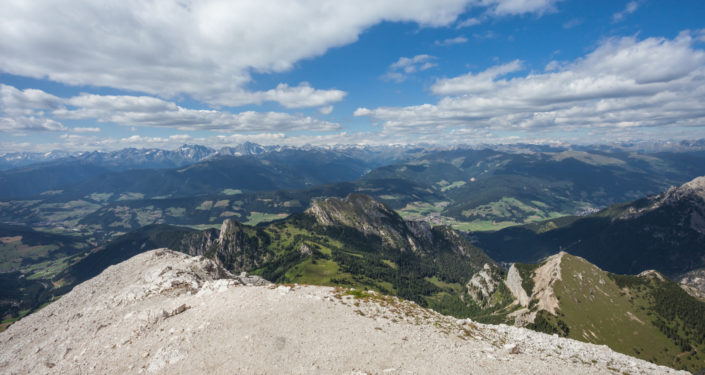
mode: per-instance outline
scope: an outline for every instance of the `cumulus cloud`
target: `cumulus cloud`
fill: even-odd
[[[613,13],[612,20],[614,22],[618,22],[622,20],[628,15],[633,13],[638,9],[639,5],[640,4],[636,1],[630,1],[626,6],[624,10],[621,11],[614,14]]]
[[[20,90],[12,86],[0,84],[0,110],[7,113],[20,114],[30,114],[37,110],[48,110],[57,108],[61,104],[62,99],[56,96],[47,93],[41,90],[31,89]]]
[[[285,107],[290,108],[313,107],[325,105],[332,102],[337,102],[342,100],[346,94],[343,90],[319,90],[311,87],[305,82],[295,87],[290,87],[285,84],[279,84],[276,88],[261,93],[261,101],[273,101],[278,102]]]
[[[5,132],[22,133],[26,131],[64,131],[68,129],[61,123],[45,117],[29,116],[24,116],[4,117],[0,117],[0,132]]]
[[[383,77],[384,79],[399,82],[403,82],[409,75],[419,71],[424,71],[438,65],[433,61],[437,59],[435,56],[425,54],[421,54],[410,58],[408,57],[402,57],[390,66],[387,73]]]
[[[61,99],[45,92],[41,90],[31,89],[20,90],[11,86],[0,84],[0,132],[5,132],[22,133],[26,131],[64,131],[68,129],[61,123],[45,116],[45,111],[57,108],[61,104]]]
[[[147,126],[173,128],[183,130],[222,130],[243,132],[264,131],[289,131],[296,130],[319,131],[328,131],[340,128],[338,124],[320,120],[307,116],[276,112],[262,112],[248,111],[237,113],[232,113],[213,110],[196,110],[183,108],[174,103],[151,97],[139,96],[112,96],[88,94],[84,94],[67,100],[68,107],[53,111],[53,115],[60,118],[77,120],[88,119],[94,119],[101,122],[130,126]]]
[[[492,89],[498,85],[507,85],[507,80],[497,81],[496,78],[520,70],[522,65],[521,60],[516,60],[506,64],[492,67],[482,72],[476,74],[470,73],[461,76],[448,79],[443,79],[437,80],[431,88],[432,92],[443,95],[467,94],[475,92],[480,92]]]
[[[436,27],[451,24],[466,8],[472,0],[440,0],[431,2],[419,0],[395,0],[372,2],[362,7],[355,1],[326,1],[315,3],[303,0],[287,0],[264,3],[254,0],[231,1],[221,0],[141,1],[129,0],[112,3],[72,0],[60,2],[11,0],[4,2],[0,19],[0,70],[13,74],[37,78],[45,78],[72,85],[95,85],[142,92],[166,98],[184,94],[212,104],[231,105],[276,101],[287,107],[324,105],[343,99],[344,93],[339,90],[317,90],[304,85],[293,87],[284,85],[268,91],[251,92],[246,89],[253,72],[264,73],[288,71],[297,61],[322,55],[327,49],[353,43],[366,28],[383,21],[415,22],[422,26]]]
[[[442,96],[438,103],[404,107],[359,108],[355,116],[369,116],[385,129],[423,134],[456,129],[534,132],[591,129],[605,132],[631,129],[632,133],[648,127],[684,127],[705,125],[705,62],[705,51],[693,47],[694,39],[689,32],[683,32],[676,39],[652,38],[641,40],[631,37],[606,40],[584,57],[574,61],[554,64],[552,72],[530,73],[509,79],[501,78],[507,74],[517,72],[521,66],[519,61],[493,67],[482,72],[438,80],[431,88],[434,93]]]
[[[303,115],[278,112],[261,112],[249,111],[234,113],[212,110],[197,110],[184,108],[172,102],[149,96],[107,95],[83,94],[69,98],[60,98],[39,90],[19,90],[11,86],[0,85],[0,131],[8,132],[31,131],[55,131],[96,132],[101,129],[94,127],[82,127],[68,128],[57,120],[91,120],[103,123],[112,123],[128,126],[146,126],[172,128],[183,130],[203,130],[243,132],[304,130],[309,131],[328,131],[340,129],[340,125]]]
[[[108,3],[98,1],[70,0],[58,2],[50,0],[6,0],[0,17],[0,71],[17,75],[50,80],[66,84],[108,87],[145,93],[167,99],[185,94],[197,100],[216,105],[234,106],[271,101],[278,102],[288,108],[323,106],[342,100],[346,93],[336,89],[314,89],[305,84],[291,87],[284,84],[270,90],[254,91],[248,89],[252,73],[284,72],[293,68],[298,61],[323,55],[328,49],[354,43],[363,31],[381,22],[414,22],[423,27],[449,26],[469,8],[487,9],[493,15],[543,13],[552,8],[554,0],[391,0],[367,2],[361,7],[358,1],[330,0],[315,2],[304,0],[284,0],[263,2],[255,0],[160,0],[150,1],[128,0]]]

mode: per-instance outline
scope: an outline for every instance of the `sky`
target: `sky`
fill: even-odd
[[[591,143],[705,138],[705,2],[701,0],[590,0],[149,0],[96,1],[4,0],[0,17],[0,152],[65,150],[76,151],[152,147],[170,149],[189,142],[218,148],[248,141],[268,145],[394,144]]]

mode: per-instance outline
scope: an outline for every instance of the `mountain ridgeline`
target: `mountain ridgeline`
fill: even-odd
[[[445,312],[468,316],[478,307],[464,302],[465,284],[487,263],[499,269],[483,251],[470,244],[461,234],[446,226],[431,227],[428,223],[407,221],[385,205],[365,195],[351,194],[344,199],[330,198],[315,201],[306,212],[264,225],[248,226],[229,219],[225,220],[220,230],[211,229],[198,231],[162,225],[148,226],[120,237],[88,255],[67,269],[59,278],[75,282],[88,279],[107,266],[126,259],[142,251],[158,247],[167,247],[193,255],[205,255],[232,272],[246,271],[274,282],[331,285],[377,290],[387,294],[396,295]]]
[[[582,258],[562,252],[535,264],[513,264],[505,274],[488,272],[489,268],[475,275],[469,293],[474,296],[485,295],[485,307],[492,307],[503,288],[510,291],[510,303],[493,314],[502,315],[507,323],[591,343],[608,345],[613,350],[672,367],[696,372],[703,369],[705,361],[705,302],[690,295],[677,284],[656,271],[650,270],[637,275],[622,275],[606,272]]]
[[[496,232],[476,233],[471,235],[477,245],[485,250],[494,260],[503,261],[535,262],[558,251],[563,250],[582,257],[608,271],[625,274],[636,274],[649,269],[655,269],[671,277],[676,277],[682,274],[705,266],[705,177],[699,177],[678,187],[673,187],[662,193],[628,203],[614,205],[595,214],[583,217],[567,217],[523,226],[508,228]]]
[[[121,168],[89,159],[66,160],[0,172],[0,221],[43,228],[69,227],[103,240],[149,224],[198,225],[217,225],[227,218],[250,224],[282,218],[306,210],[314,199],[356,193],[369,195],[391,207],[407,219],[452,226],[463,231],[493,230],[570,215],[589,213],[606,206],[656,193],[705,173],[705,152],[695,152],[647,154],[595,148],[582,150],[518,145],[501,150],[464,148],[438,149],[404,147],[298,148],[260,148],[250,145],[239,150],[220,150],[198,161],[171,168]]]

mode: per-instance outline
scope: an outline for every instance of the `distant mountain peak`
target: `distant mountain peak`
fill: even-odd
[[[673,207],[686,201],[690,212],[693,225],[693,229],[705,234],[705,200],[705,175],[694,179],[679,186],[673,186],[667,190],[659,194],[648,197],[627,206],[625,208],[618,218],[624,220],[636,218],[650,212],[668,207]],[[642,204],[637,203],[642,202]]]
[[[682,185],[678,190],[683,194],[695,194],[705,199],[705,176],[701,176],[694,179]]]
[[[312,206],[305,212],[315,217],[319,224],[324,225],[336,225],[361,226],[362,232],[375,231],[374,224],[380,224],[381,218],[400,219],[400,217],[392,210],[380,202],[367,195],[353,193],[342,199],[333,197],[314,201]]]
[[[663,204],[676,202],[685,198],[698,197],[705,199],[705,175],[694,179],[679,186],[672,187],[663,193],[657,196],[657,206]]]

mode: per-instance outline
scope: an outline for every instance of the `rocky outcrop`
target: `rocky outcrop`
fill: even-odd
[[[395,212],[382,203],[362,194],[351,194],[342,199],[332,197],[321,200],[314,201],[306,213],[314,217],[320,225],[331,226],[345,226],[354,228],[368,235],[374,235],[379,237],[388,245],[411,251],[418,252],[427,247],[432,240],[430,232],[430,226],[426,223],[407,223]]]
[[[466,285],[466,288],[470,297],[481,307],[491,307],[492,305],[491,297],[495,292],[502,281],[502,275],[498,267],[486,263],[481,270],[474,274]]]
[[[514,320],[514,324],[518,327],[523,327],[534,322],[538,312],[545,311],[555,316],[559,310],[560,305],[553,288],[555,283],[562,279],[561,263],[564,257],[567,253],[561,252],[546,259],[533,273],[533,287],[530,296],[526,291],[523,286],[521,275],[516,266],[513,264],[507,274],[505,284],[512,294],[517,304],[523,307],[513,312],[508,316]]]
[[[666,191],[660,194],[648,197],[641,201],[641,204],[628,207],[619,219],[631,219],[661,208],[670,206],[675,207],[684,202],[688,202],[689,214],[682,218],[689,221],[689,226],[695,231],[701,234],[705,234],[705,175],[694,179],[680,186],[673,186]]]
[[[210,245],[205,255],[215,261],[220,265],[229,270],[236,273],[255,269],[267,260],[268,253],[264,242],[265,236],[255,228],[249,227],[242,224],[231,219],[226,219],[221,226],[217,240]]]
[[[515,264],[512,264],[508,271],[507,276],[505,283],[512,294],[519,304],[523,307],[528,307],[530,300],[530,298],[526,291],[522,285],[522,278]]]
[[[409,251],[423,255],[447,251],[451,251],[466,258],[471,259],[474,265],[472,271],[476,271],[484,263],[495,263],[483,251],[473,246],[460,234],[448,226],[437,226],[432,228],[429,223],[422,221],[406,221],[390,208],[368,196],[360,194],[350,194],[345,199],[335,198],[314,201],[306,213],[314,218],[319,225],[330,226],[345,226],[353,228],[367,235],[373,235],[381,238],[386,245],[404,251]]]
[[[691,295],[702,300],[705,300],[705,267],[700,269],[694,270],[684,274],[677,277],[675,281],[679,283],[682,288]]]
[[[468,373],[499,374],[593,374],[618,373],[643,374],[671,374],[677,371],[614,352],[605,347],[560,338],[514,327],[485,325],[447,317],[408,302],[374,293],[321,287],[277,286],[247,286],[248,281],[233,276],[208,259],[162,250],[147,252],[107,269],[95,278],[83,283],[54,303],[16,323],[0,334],[0,373],[78,374],[83,373],[118,374],[126,373],[169,374],[291,373],[390,374],[423,373],[446,374]]]
[[[561,252],[558,254],[550,257],[535,271],[533,292],[531,298],[537,300],[537,306],[539,310],[544,310],[556,316],[559,306],[559,302],[553,290],[553,284],[562,279],[561,263],[566,252]]]

